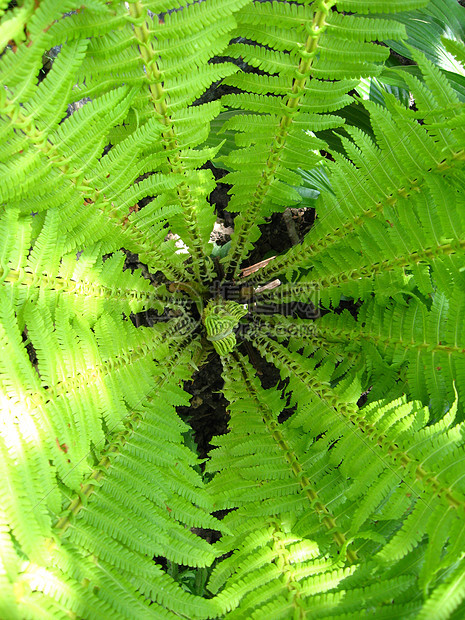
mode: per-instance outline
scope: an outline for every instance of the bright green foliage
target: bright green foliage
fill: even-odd
[[[221,298],[216,301],[214,300],[210,301],[203,314],[203,321],[207,335],[207,339],[212,343],[216,351],[220,355],[226,355],[232,351],[236,345],[236,338],[234,331],[242,317],[247,314],[246,306],[242,306],[232,301],[222,301]]]
[[[465,165],[464,42],[443,36],[442,43],[462,69],[452,78],[420,53],[401,23],[428,5],[427,0],[204,1],[187,5],[163,0],[22,0],[14,7],[0,0],[0,396],[0,619],[284,619],[348,618],[462,619],[465,615]],[[176,409],[189,405],[190,395],[184,388],[211,353],[220,357],[229,417],[227,433],[214,437],[208,459],[197,456],[190,427]],[[299,245],[244,270],[269,215],[300,204],[311,189],[301,186],[303,177],[320,181],[315,223]],[[223,181],[231,185],[228,209],[237,213],[229,251],[219,260],[209,239],[217,216],[209,198],[217,183],[207,161],[228,169]],[[416,66],[386,72],[402,86],[383,87],[389,50],[379,42],[404,42]],[[278,369],[281,381],[265,388],[255,365],[259,358]],[[298,302],[315,309],[311,320],[282,315],[281,307]],[[136,327],[130,316],[146,311],[159,318],[152,327]],[[124,269],[127,252],[137,254],[145,272]],[[220,100],[205,95],[212,85],[228,91]],[[204,530],[217,531],[212,544]],[[39,72],[50,56],[51,70]]]

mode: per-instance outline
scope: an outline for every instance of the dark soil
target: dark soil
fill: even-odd
[[[293,245],[291,234],[283,213],[275,213],[270,217],[266,223],[260,226],[261,236],[252,252],[243,266],[250,266],[264,259],[284,252]],[[314,209],[302,209],[296,208],[288,210],[295,229],[300,242],[313,223],[314,219]]]

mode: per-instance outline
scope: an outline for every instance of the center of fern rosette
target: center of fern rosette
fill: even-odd
[[[211,342],[219,355],[223,356],[233,351],[236,345],[236,339],[234,331],[242,317],[247,313],[247,309],[242,305],[232,301],[226,301],[221,299],[211,300],[203,311],[202,318],[207,335],[207,339]]]

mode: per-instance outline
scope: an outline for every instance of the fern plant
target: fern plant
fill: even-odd
[[[465,329],[465,111],[461,89],[414,47],[408,47],[416,66],[384,69],[391,41],[404,42],[408,12],[427,6],[424,0],[302,0],[292,1],[207,0],[190,4],[160,0],[46,0],[11,3],[0,1],[1,68],[0,375],[2,410],[0,425],[0,617],[5,619],[200,618],[463,618],[465,613],[465,484],[464,467]],[[198,459],[187,422],[176,411],[191,399],[184,386],[214,356],[220,359],[229,415],[228,432],[215,437],[207,459]],[[270,215],[301,203],[303,170],[324,179],[316,206],[316,222],[301,242],[280,255],[251,265],[249,258]],[[217,216],[209,197],[216,184],[210,162],[227,170],[235,232],[219,259],[209,238]],[[275,366],[282,378],[266,388],[256,373],[256,358]],[[313,317],[284,316],[278,309],[288,302],[313,304]],[[444,50],[463,68],[465,48],[461,41],[443,39]],[[129,317],[152,309],[159,315],[153,326],[135,326]],[[136,253],[147,274],[125,268],[126,253]],[[220,82],[228,94],[207,101],[205,91]],[[44,53],[55,58],[44,77]],[[378,97],[358,95],[367,84]],[[204,530],[216,530],[215,542],[208,541]]]

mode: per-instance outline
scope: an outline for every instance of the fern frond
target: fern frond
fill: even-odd
[[[318,470],[323,475],[322,467],[314,468],[308,462],[308,471],[305,464],[304,446],[299,443],[297,435],[280,429],[277,419],[284,406],[277,390],[266,392],[253,376],[252,368],[238,353],[234,353],[232,363],[228,357],[223,358],[225,381],[225,393],[231,403],[231,414],[230,431],[228,435],[216,438],[218,448],[212,452],[212,457],[208,465],[208,471],[219,471],[210,484],[210,492],[215,498],[215,509],[240,507],[226,516],[224,523],[231,529],[233,523],[235,530],[243,536],[257,521],[274,518],[292,513],[294,517],[303,516],[310,510],[306,517],[313,527],[320,521],[330,534],[329,540],[333,539],[340,546],[344,545],[345,539],[330,511],[326,506],[332,493],[337,493],[337,476],[332,481],[332,491],[328,488],[330,479],[322,486],[331,495],[320,497],[316,490],[316,477]],[[256,419],[248,421],[246,427],[241,420],[250,418],[251,411],[256,411]],[[239,391],[241,395],[240,402],[232,395]],[[325,458],[321,452],[319,459]]]
[[[400,72],[403,94],[375,79],[390,51],[381,42],[405,38],[405,29],[388,14],[424,6],[427,0],[334,0],[296,1],[206,0],[185,5],[179,0],[87,0],[0,2],[0,75],[0,296],[0,618],[170,619],[424,617],[462,618],[465,609],[463,551],[465,545],[464,410],[464,143],[463,88],[409,47],[418,67]],[[198,448],[186,411],[198,387],[187,385],[212,352],[222,369],[229,430],[214,438],[207,458],[198,459],[210,438]],[[245,271],[257,284],[236,281],[266,217],[310,198],[318,220],[302,243],[274,260],[265,256]],[[229,253],[210,242],[215,217],[211,158],[225,165],[232,198],[227,208],[238,213]],[[214,363],[197,376],[215,382]],[[216,101],[218,80],[229,94]],[[448,44],[457,57],[463,56],[461,44]],[[140,262],[144,272],[127,267]]]
[[[357,12],[362,14],[377,13],[393,13],[403,11],[409,11],[424,7],[428,3],[423,0],[395,0],[391,2],[387,2],[386,0],[376,0],[372,1],[368,0],[338,0],[337,3],[338,8],[342,10]]]
[[[391,533],[390,539],[378,551],[376,558],[383,563],[400,560],[419,544],[425,546],[429,561],[423,565],[421,576],[423,583],[431,585],[441,567],[457,561],[461,556],[454,536],[463,536],[463,527],[457,512],[463,504],[465,496],[462,481],[462,424],[453,425],[457,412],[457,404],[452,405],[443,420],[428,426],[429,413],[413,402],[409,403],[404,398],[390,403],[375,402],[359,410],[353,400],[357,383],[356,379],[350,378],[351,383],[343,380],[332,389],[325,380],[333,374],[328,359],[322,367],[320,376],[314,361],[290,352],[259,333],[249,336],[260,351],[280,368],[283,377],[288,377],[293,397],[307,404],[295,413],[294,425],[301,425],[303,420],[316,439],[315,448],[332,445],[329,452],[332,465],[349,480],[356,481],[344,492],[356,508],[352,514],[348,536],[355,536],[364,526],[366,518],[370,520],[369,529],[373,530],[376,520],[382,527],[385,518],[387,527],[394,518],[399,524]],[[356,554],[363,557],[369,548],[366,543],[355,547]],[[445,519],[443,527],[437,528],[439,513]],[[380,457],[373,459],[373,450],[375,445]],[[307,393],[305,400],[300,397],[303,389]],[[310,415],[318,407],[318,417]],[[353,432],[347,433],[347,427],[353,428]],[[428,542],[422,541],[427,534]]]
[[[463,288],[458,288],[448,297],[438,291],[427,305],[413,296],[406,302],[402,297],[397,301],[390,300],[384,307],[369,298],[361,307],[355,320],[347,311],[339,315],[328,313],[308,325],[298,320],[289,319],[271,322],[261,318],[257,326],[264,325],[271,335],[274,328],[279,339],[295,334],[302,346],[308,344],[333,350],[346,359],[356,356],[365,369],[366,383],[373,386],[369,398],[376,400],[388,392],[393,398],[407,391],[411,398],[429,406],[434,417],[439,418],[450,409],[455,399],[455,388],[459,396],[459,418],[463,418],[462,401],[465,387],[462,380],[462,369],[465,358],[465,343],[463,339]],[[304,289],[290,286],[268,298],[269,303],[279,300],[283,302],[295,300]],[[396,384],[399,372],[406,377],[407,383]],[[316,302],[317,292],[308,291],[309,298]]]
[[[39,302],[52,311],[58,302],[63,303],[69,313],[80,315],[93,324],[103,312],[128,314],[154,308],[159,312],[167,305],[175,303],[181,299],[167,291],[164,284],[156,289],[137,272],[132,273],[128,270],[123,270],[125,256],[121,251],[102,261],[102,247],[98,245],[76,257],[76,253],[64,254],[61,234],[57,227],[57,213],[53,210],[49,211],[40,233],[34,243],[32,236],[32,217],[18,217],[18,213],[12,209],[0,214],[0,234],[3,240],[3,254],[0,260],[1,276],[4,288],[8,288],[11,299],[15,299],[17,304],[23,305],[26,301]]]
[[[459,395],[460,404],[463,397],[462,369],[465,346],[461,329],[463,308],[463,293],[458,291],[448,299],[443,295],[436,295],[430,308],[412,298],[408,304],[391,303],[384,309],[369,301],[361,307],[356,321],[346,314],[338,317],[327,315],[317,322],[314,333],[335,343],[342,336],[340,342],[343,347],[350,343],[358,342],[372,373],[371,378],[377,395],[390,386],[382,381],[384,365],[405,366],[408,379],[408,388],[411,398],[430,406],[435,417],[441,417],[455,401],[454,384]],[[382,358],[378,368],[373,355],[373,347],[378,350]],[[459,410],[461,419],[463,415],[461,404]]]
[[[3,3],[0,15],[1,15],[0,28],[0,49],[4,49],[9,40],[19,43],[23,41],[25,37],[24,28],[33,13],[34,5],[32,1],[31,1],[19,6],[14,7],[13,10],[5,15]]]
[[[8,339],[8,366],[2,365],[3,403],[9,405],[10,416],[3,419],[1,453],[10,457],[2,462],[2,501],[17,540],[31,561],[21,578],[17,601],[20,610],[34,591],[38,607],[47,608],[50,600],[60,609],[78,609],[85,617],[96,617],[108,608],[126,618],[122,600],[133,599],[132,617],[153,616],[147,605],[150,600],[160,601],[160,615],[171,617],[164,609],[189,610],[197,617],[210,617],[212,606],[182,592],[152,562],[152,555],[164,554],[175,562],[206,565],[216,557],[207,543],[185,529],[184,523],[199,527],[215,527],[216,521],[204,512],[209,506],[209,498],[201,489],[201,479],[193,469],[197,459],[182,443],[181,433],[187,428],[174,413],[174,404],[186,404],[186,394],[177,386],[187,370],[192,348],[174,349],[170,359],[163,352],[187,336],[174,325],[151,332],[152,344],[144,333],[123,322],[116,330],[115,320],[106,315],[96,323],[93,334],[83,323],[72,326],[63,308],[57,310],[55,331],[50,316],[31,307],[25,314],[26,326],[37,356],[37,375],[32,367],[18,334],[14,353],[12,333]],[[51,479],[59,476],[64,493],[70,497],[69,508],[64,512],[54,490],[44,498],[43,489],[58,489]],[[12,503],[5,492],[13,484],[27,490],[27,501]],[[48,426],[48,440],[34,448],[34,436],[44,424]],[[70,553],[80,562],[80,578],[66,565]],[[27,394],[25,377],[14,379],[13,368],[24,374],[29,366],[31,394]],[[163,369],[151,360],[156,349],[163,358]],[[154,375],[158,392],[157,400],[141,398],[154,390]],[[76,597],[85,592],[86,604],[76,608]],[[96,562],[85,560],[90,548]],[[5,317],[4,327],[11,332],[10,324]],[[135,492],[141,494],[137,503],[133,502]],[[105,435],[99,422],[104,419]],[[16,460],[11,458],[14,450],[18,455]],[[53,525],[53,515],[60,518]],[[114,574],[108,582],[104,576]]]
[[[12,208],[27,209],[35,213],[55,205],[61,207],[57,212],[59,218],[57,226],[68,231],[70,242],[64,244],[63,250],[69,252],[77,246],[113,236],[112,245],[106,244],[106,252],[120,248],[124,237],[130,249],[140,253],[154,269],[165,266],[175,279],[183,278],[185,273],[180,260],[174,259],[173,269],[167,266],[173,252],[172,245],[164,243],[162,211],[157,223],[153,222],[141,232],[134,218],[128,219],[130,203],[120,201],[116,206],[113,200],[137,178],[137,171],[128,171],[122,161],[112,157],[100,159],[109,126],[122,118],[127,111],[132,95],[123,87],[95,103],[91,102],[52,131],[40,121],[36,126],[34,118],[23,114],[22,109],[9,100],[4,101],[4,111],[14,121],[4,124],[12,138],[6,144],[11,146],[3,154],[8,163],[1,164],[2,172],[10,177],[0,194],[3,200],[8,200]],[[119,146],[117,154],[130,157],[136,162],[141,155],[141,150],[160,133],[149,122],[142,130]],[[174,177],[164,183],[149,188],[156,192],[177,187]],[[95,142],[92,154],[88,150],[88,128],[91,124]],[[30,172],[27,179],[18,184],[18,175]],[[25,142],[15,140],[15,135],[23,135]],[[41,191],[37,191],[37,183],[41,183]],[[128,193],[126,201],[134,197]],[[97,171],[91,169],[96,165]]]
[[[452,614],[463,601],[465,597],[464,580],[465,582],[464,560],[462,559],[454,568],[448,576],[443,584],[437,588],[426,602],[417,617],[422,620],[426,620],[432,617],[448,619]]]
[[[263,390],[253,375],[252,369],[238,353],[224,359],[225,393],[230,397],[230,433],[217,439],[208,468],[216,473],[209,490],[221,502],[214,507],[238,507],[223,520],[233,534],[226,535],[218,545],[222,553],[234,552],[214,569],[209,584],[228,618],[262,617],[266,614],[284,618],[297,613],[310,613],[310,617],[333,617],[367,610],[367,604],[387,613],[392,607],[392,600],[402,600],[402,594],[414,586],[415,576],[408,573],[391,577],[387,574],[380,583],[377,563],[371,561],[370,555],[386,537],[372,525],[367,544],[361,528],[366,517],[357,520],[357,502],[347,504],[346,499],[354,497],[355,489],[350,480],[360,481],[360,447],[339,447],[342,426],[330,409],[337,405],[327,386],[324,399],[302,399],[301,390],[291,376],[292,402],[299,402],[296,412],[283,424],[277,421],[284,404],[277,390]],[[324,376],[332,371],[316,368],[310,359],[301,359],[303,389],[308,389],[309,377],[316,376],[326,386]],[[350,403],[357,392],[346,387],[338,402],[339,412],[342,404],[355,413],[356,407]],[[387,493],[377,498],[372,487],[370,508],[375,520],[379,518],[376,509]],[[328,534],[342,547],[340,556],[329,557]],[[356,530],[363,542],[354,545],[357,551],[345,554]],[[319,439],[321,428],[315,415],[321,416],[322,407],[329,415],[323,422],[326,433]],[[388,481],[380,475],[385,484],[402,485],[402,477],[392,473]],[[298,500],[299,493],[304,493],[310,501],[310,510]],[[290,483],[292,479],[306,481],[301,491]],[[356,443],[356,435],[344,434],[346,443]],[[383,461],[376,462],[378,476],[383,472]],[[451,420],[446,423],[435,431],[445,432]],[[357,486],[357,497],[362,496],[364,487]],[[334,441],[337,446],[328,452],[327,445]],[[262,338],[253,338],[260,350]],[[236,396],[239,390],[242,396],[239,407]],[[350,474],[344,469],[346,460],[350,467]],[[341,466],[345,480],[338,477]],[[344,567],[344,557],[352,563]],[[256,409],[258,418],[250,419]],[[329,533],[321,532],[325,525]],[[328,467],[328,456],[333,467]],[[353,463],[355,453],[359,459]]]
[[[447,80],[429,63],[422,61],[421,66],[425,76],[432,73],[438,83],[437,98],[410,79],[414,94],[419,93],[420,99],[418,104],[425,122],[421,125],[416,120],[418,113],[405,108],[391,96],[386,95],[386,109],[370,101],[363,102],[370,113],[376,143],[361,130],[348,126],[344,128],[353,140],[340,137],[348,156],[334,152],[334,162],[328,162],[335,193],[326,193],[318,208],[318,221],[302,244],[291,249],[287,255],[270,262],[263,270],[263,275],[270,277],[288,269],[299,260],[309,265],[325,264],[328,276],[338,264],[340,275],[336,276],[344,294],[364,298],[368,289],[358,283],[345,287],[343,279],[364,277],[356,268],[369,256],[377,256],[383,273],[390,269],[386,260],[389,255],[400,261],[397,265],[410,270],[423,294],[429,294],[432,289],[422,265],[429,264],[438,275],[445,271],[441,264],[456,263],[455,254],[461,252],[463,235],[459,204],[463,198],[459,173],[463,166],[463,139],[461,126],[455,125],[436,129],[431,116],[435,114],[435,121],[456,118],[456,98],[454,94],[449,109],[444,103],[452,95],[445,85]],[[437,191],[440,185],[452,200],[444,202]],[[353,249],[342,254],[338,250],[340,244]],[[399,127],[403,127],[403,138],[399,139]],[[324,302],[338,299],[329,295]],[[370,270],[377,271],[374,260]],[[429,99],[425,99],[423,92],[428,92]],[[349,276],[348,265],[354,268]],[[402,288],[400,281],[396,286]]]
[[[285,405],[276,389],[264,391],[254,376],[253,369],[239,353],[233,353],[231,357],[223,357],[225,393],[230,401],[230,432],[215,439],[216,447],[208,464],[208,471],[217,472],[208,488],[215,499],[215,509],[237,507],[222,520],[233,534],[225,537],[217,545],[221,554],[236,549],[231,557],[221,563],[213,572],[209,587],[214,593],[220,590],[217,599],[226,612],[238,607],[226,617],[250,617],[269,604],[275,614],[282,604],[281,596],[287,596],[286,609],[304,607],[305,596],[334,586],[352,572],[324,557],[322,549],[345,547],[345,538],[337,519],[331,511],[341,503],[340,484],[336,471],[328,475],[325,465],[327,456],[320,451],[309,460],[307,452],[309,445],[298,431],[278,423],[278,417]],[[356,557],[349,550],[348,557],[352,560]],[[323,493],[316,490],[319,485]]]
[[[231,65],[208,65],[207,61],[214,55],[221,53],[228,41],[228,34],[235,24],[232,12],[241,6],[243,0],[227,3],[211,0],[205,5],[192,4],[181,11],[169,12],[161,20],[147,16],[147,3],[131,3],[123,27],[98,37],[90,47],[85,61],[80,70],[80,81],[86,85],[81,91],[82,96],[102,96],[122,83],[136,85],[141,88],[133,103],[132,122],[143,123],[151,119],[156,120],[160,133],[162,159],[151,171],[166,170],[184,177],[177,187],[176,200],[181,206],[184,217],[170,216],[170,224],[173,231],[181,237],[188,247],[194,259],[192,266],[197,279],[213,274],[211,263],[207,258],[210,250],[208,243],[214,220],[213,210],[206,200],[209,185],[204,185],[204,191],[193,194],[190,187],[202,188],[201,175],[187,174],[192,165],[186,165],[190,158],[186,154],[205,139],[211,106],[200,106],[196,111],[199,131],[192,127],[190,134],[184,134],[176,116],[183,116],[188,106],[199,97],[210,84],[235,70]],[[115,12],[125,14],[126,9],[120,6]],[[111,57],[108,52],[112,47],[115,52]],[[156,12],[164,11],[160,5]],[[192,75],[192,65],[197,71]]]
[[[402,29],[382,19],[378,32],[375,18],[368,32],[366,18],[351,16],[345,22],[346,16],[331,9],[333,2],[314,3],[308,6],[278,2],[267,4],[256,3],[241,10],[238,15],[238,34],[254,41],[256,45],[234,44],[228,53],[245,59],[249,64],[272,74],[238,74],[226,79],[225,83],[245,91],[243,98],[237,95],[226,97],[225,103],[238,105],[245,110],[250,101],[254,110],[256,100],[252,95],[266,96],[270,107],[279,106],[279,115],[270,117],[276,122],[261,137],[262,142],[244,152],[244,159],[248,156],[250,165],[257,165],[256,177],[252,180],[256,189],[251,196],[252,177],[247,175],[248,166],[240,166],[229,156],[223,159],[227,167],[239,170],[237,174],[224,178],[225,182],[235,182],[228,209],[240,212],[235,221],[235,232],[229,254],[225,259],[226,271],[237,278],[242,261],[260,234],[258,226],[271,211],[293,204],[299,199],[295,192],[285,191],[280,185],[280,169],[294,169],[298,166],[295,155],[285,156],[298,150],[313,168],[318,160],[317,149],[327,148],[313,139],[313,131],[318,131],[325,122],[325,116],[318,122],[316,114],[311,118],[306,117],[307,109],[323,114],[329,110],[335,110],[349,102],[348,93],[351,87],[351,79],[377,73],[378,64],[387,58],[383,48],[369,42],[388,33],[395,38],[402,36]],[[345,88],[335,87],[328,102],[315,100],[314,84],[317,92],[325,80],[341,80]],[[238,145],[254,143],[253,132],[249,130],[250,138],[239,138]],[[342,118],[336,122],[343,125]]]

